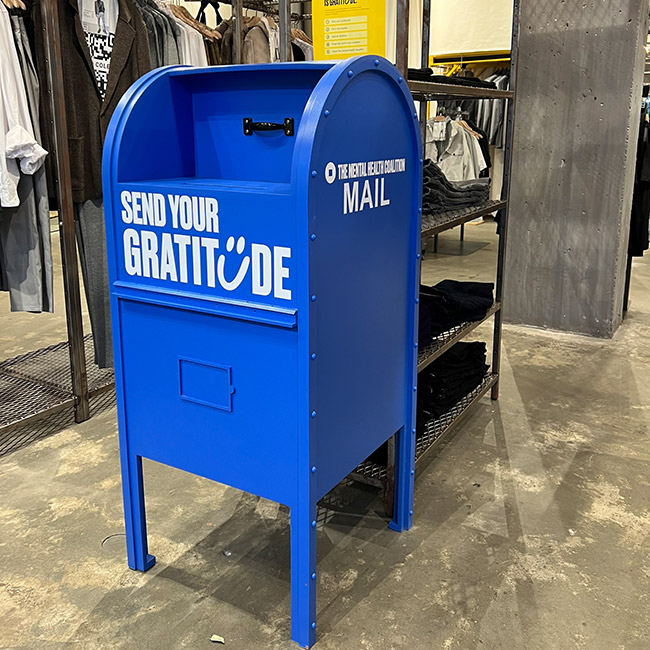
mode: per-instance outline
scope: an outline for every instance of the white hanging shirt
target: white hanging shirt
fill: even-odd
[[[25,174],[31,175],[41,167],[47,153],[35,139],[24,83],[17,54],[9,15],[4,5],[0,3],[0,206],[5,207],[17,207],[20,203],[17,190],[21,171]]]
[[[447,134],[444,141],[433,141],[432,157],[449,181],[455,181],[472,180],[478,178],[481,171],[487,166],[479,144],[475,137],[468,132],[464,127],[454,121],[448,121],[447,126]]]

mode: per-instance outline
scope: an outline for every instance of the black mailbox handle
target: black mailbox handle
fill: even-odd
[[[244,135],[250,136],[255,131],[269,131],[282,130],[286,136],[294,136],[294,118],[285,118],[284,123],[264,122],[253,122],[252,118],[243,118],[243,129]]]

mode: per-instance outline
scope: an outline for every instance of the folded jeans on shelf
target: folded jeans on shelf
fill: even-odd
[[[418,391],[416,429],[419,436],[424,433],[427,423],[434,418],[439,418],[450,410],[464,397],[481,385],[490,367],[486,363],[486,344],[481,342],[461,343],[455,345],[418,375]],[[383,444],[367,460],[384,466],[388,463],[387,445]]]
[[[408,68],[408,80],[424,81],[462,86],[477,87],[481,88],[496,89],[497,87],[494,82],[485,81],[474,77],[465,77],[438,75],[433,74],[432,68]]]
[[[451,210],[458,210],[475,206],[488,201],[490,192],[490,182],[489,178],[484,178],[453,182],[448,180],[440,168],[432,160],[427,160],[424,167],[423,182],[423,213],[429,214]]]
[[[483,320],[493,303],[494,283],[463,282],[451,280],[445,280],[432,287],[420,285],[420,312],[426,320],[423,331],[419,337],[419,346],[425,346],[432,342],[434,336],[440,334],[464,323]]]
[[[466,343],[462,342],[455,345],[437,359],[418,376],[418,427],[422,432],[422,428],[430,418],[438,418],[448,411],[464,397],[477,388],[483,381],[489,369],[486,360],[486,344],[482,342],[476,342]]]

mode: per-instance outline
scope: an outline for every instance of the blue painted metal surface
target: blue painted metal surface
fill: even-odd
[[[395,530],[407,530],[412,523],[415,412],[417,297],[421,172],[421,145],[415,108],[405,83],[390,63],[378,57],[361,57],[337,64],[305,63],[196,69],[173,67],[156,70],[138,81],[124,97],[111,122],[104,151],[104,185],[121,457],[129,567],[144,571],[156,562],[147,545],[141,459],[146,457],[288,505],[291,509],[292,639],[308,648],[316,639],[316,507],[319,500],[383,442],[397,433]],[[273,131],[244,134],[242,125],[244,118],[275,123],[294,118],[295,136]]]

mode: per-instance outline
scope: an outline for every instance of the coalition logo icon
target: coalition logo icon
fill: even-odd
[[[325,178],[328,184],[332,184],[336,179],[336,165],[330,161],[325,168]]]

